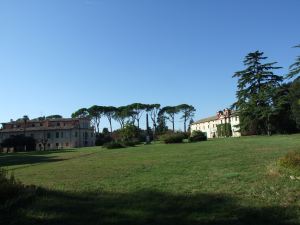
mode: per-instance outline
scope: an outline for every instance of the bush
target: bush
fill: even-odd
[[[160,136],[161,140],[165,142],[164,143],[168,144],[173,143],[182,143],[185,138],[184,134],[180,133],[174,133],[170,134],[167,134]]]
[[[141,143],[138,141],[125,141],[121,143],[126,147],[135,147],[137,145]]]
[[[4,202],[17,196],[23,188],[23,185],[15,180],[14,176],[12,174],[9,178],[6,170],[0,169],[0,202]]]
[[[189,139],[190,142],[194,142],[207,141],[207,136],[205,135],[206,134],[200,131],[193,131],[193,132],[189,138]]]
[[[279,160],[280,165],[288,168],[299,168],[300,170],[300,152],[291,152],[287,154]]]
[[[109,135],[111,134],[100,133],[98,135],[97,133],[95,144],[97,146],[101,146],[105,144],[105,143],[109,143],[113,141],[113,138]]]
[[[123,144],[119,142],[109,142],[111,143],[106,143],[102,146],[108,149],[114,149],[125,148],[124,144]]]

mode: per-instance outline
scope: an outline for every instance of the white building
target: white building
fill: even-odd
[[[231,125],[232,137],[237,137],[241,136],[241,134],[238,127],[240,122],[237,113],[228,109],[224,109],[223,111],[219,111],[216,116],[214,116],[202,119],[195,122],[191,125],[191,132],[196,131],[200,131],[204,132],[207,136],[207,138],[212,138],[219,137],[222,135],[218,134],[217,128],[217,125],[222,124],[226,124],[226,123]]]

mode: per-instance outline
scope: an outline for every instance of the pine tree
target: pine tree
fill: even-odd
[[[248,54],[245,58],[244,63],[246,69],[235,73],[232,77],[238,78],[237,102],[232,105],[238,111],[240,118],[240,128],[243,133],[252,134],[270,134],[271,128],[271,122],[270,118],[274,111],[275,107],[272,101],[275,89],[279,87],[283,79],[282,76],[276,75],[272,72],[274,70],[282,68],[274,66],[277,62],[263,64],[262,61],[267,59],[262,52],[257,51]]]
[[[293,63],[290,67],[290,71],[288,75],[287,74],[287,78],[292,78],[296,76],[297,74],[300,75],[300,57],[299,55],[296,59],[295,63]],[[296,46],[294,47],[296,48],[300,48],[300,45]],[[300,76],[298,77],[299,79],[300,77]]]

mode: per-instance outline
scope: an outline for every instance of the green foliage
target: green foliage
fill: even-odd
[[[104,108],[103,106],[99,106],[95,105],[87,109],[88,117],[90,118],[93,125],[95,127],[96,133],[99,133],[100,131],[100,121],[102,116],[104,112]]]
[[[230,123],[225,123],[227,124],[218,124],[217,127],[217,133],[219,137],[231,137],[232,135],[232,128]]]
[[[293,116],[293,117],[295,120],[299,129],[300,129],[300,78],[297,78],[292,84],[290,89],[290,93],[291,109]]]
[[[162,134],[161,138],[164,142],[164,143],[168,144],[175,143],[182,143],[185,138],[185,135],[182,133],[168,133],[163,135]]]
[[[60,115],[50,115],[45,118],[47,119],[59,119],[64,118]]]
[[[178,106],[166,106],[161,109],[159,113],[161,118],[162,118],[169,120],[172,124],[172,129],[174,133],[175,130],[175,115],[180,112],[180,108],[179,110]]]
[[[114,149],[125,148],[124,144],[123,144],[120,142],[110,142],[106,143],[102,146],[105,148],[110,149]]]
[[[291,78],[295,77],[295,76],[300,74],[300,56],[298,56],[295,61],[290,67],[289,69],[290,69],[289,73],[287,77],[287,78]],[[300,45],[296,46],[294,47],[296,48],[300,48]]]
[[[109,133],[104,132],[96,134],[96,138],[95,143],[96,146],[101,146],[105,144],[105,143],[109,143],[113,141],[113,139],[110,134],[111,133],[107,132]]]
[[[300,169],[300,152],[293,151],[288,153],[283,157],[279,160],[280,165],[288,168],[292,168],[293,170],[293,168]]]
[[[126,121],[127,120],[134,114],[132,110],[127,106],[122,106],[117,108],[116,108],[115,112],[113,116],[113,120],[114,119],[118,122],[119,122],[121,128],[125,127]],[[129,121],[126,122],[129,123]]]
[[[72,113],[71,117],[74,118],[85,118],[89,116],[89,113],[87,108],[81,108],[79,109],[73,113]]]
[[[207,141],[207,136],[201,131],[193,131],[189,138],[190,143],[191,142],[194,142]]]
[[[270,118],[272,126],[271,129],[272,129],[272,133],[281,134],[285,134],[296,133],[297,131],[297,127],[295,119],[292,112],[292,102],[293,102],[295,98],[292,93],[292,84],[290,83],[285,83],[287,84],[283,84],[279,87],[278,87],[274,93],[273,101],[275,106],[274,111],[274,113]],[[300,91],[299,93],[299,99],[300,97]]]
[[[119,131],[121,135],[122,141],[133,141],[133,140],[138,138],[139,136],[139,129],[134,125],[129,123],[127,124]]]
[[[185,104],[180,104],[182,105],[178,105],[177,108],[178,108],[181,113],[182,111],[182,115],[181,119],[183,119],[184,125],[184,132],[188,131],[187,130],[187,124],[188,120],[190,120],[194,117],[196,109],[191,105]]]
[[[103,113],[107,118],[109,122],[110,126],[110,132],[114,131],[112,129],[112,119],[113,119],[116,112],[117,112],[117,108],[113,106],[107,106],[103,107]]]
[[[19,194],[23,187],[20,182],[16,181],[16,180],[13,174],[11,174],[9,178],[7,171],[3,169],[0,168],[0,203],[11,199],[15,197]]]
[[[274,74],[273,70],[279,69],[282,67],[275,67],[276,62],[263,64],[262,61],[267,59],[267,57],[263,56],[263,52],[256,51],[248,54],[245,59],[244,62],[246,69],[235,73],[233,77],[238,78],[238,89],[236,94],[237,98],[237,102],[232,105],[238,111],[240,119],[240,128],[242,133],[261,134],[270,134],[272,124],[270,119],[274,112],[275,107],[273,100],[276,91],[284,77]]]

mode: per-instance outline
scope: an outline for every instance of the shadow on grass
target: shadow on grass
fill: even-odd
[[[299,219],[297,215],[299,208],[281,207],[272,207],[258,208],[241,206],[237,200],[229,196],[222,194],[206,194],[184,195],[177,195],[148,190],[131,193],[109,193],[105,192],[93,193],[71,193],[43,190],[39,190],[34,201],[19,209],[11,209],[2,215],[3,224],[17,224],[77,225],[98,225],[96,224],[111,225],[116,224],[125,225],[132,224],[137,225],[141,225],[145,224],[150,225],[158,224],[169,225],[223,225],[227,224],[240,225],[260,225],[299,224]]]
[[[28,164],[32,164],[48,162],[54,162],[64,160],[62,159],[57,158],[57,156],[50,156],[51,154],[70,152],[75,151],[73,150],[64,150],[62,151],[47,151],[33,152],[11,153],[3,154],[5,153],[0,154],[0,167],[12,166]]]

